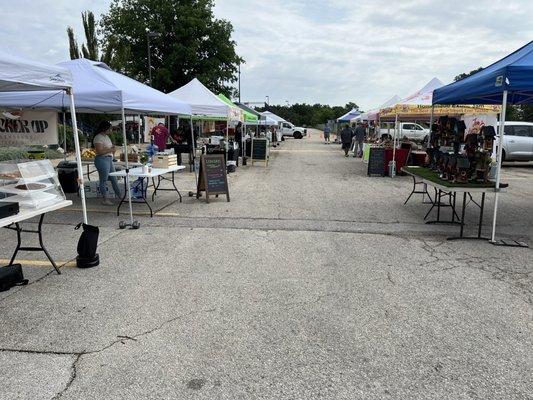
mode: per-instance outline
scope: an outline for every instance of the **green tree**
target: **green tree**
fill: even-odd
[[[86,11],[82,13],[82,21],[86,43],[82,43],[81,52],[72,27],[67,27],[67,32],[69,43],[69,51],[71,59],[86,58],[95,61],[101,61],[107,64],[112,68],[116,69],[117,65],[121,65],[123,61],[128,57],[126,49],[119,48],[112,42],[101,50],[100,56],[100,48],[101,40],[99,40],[97,28],[98,23],[95,19],[94,14],[90,11]]]
[[[353,102],[350,102],[344,106],[334,106],[319,104],[310,105],[305,103],[301,104],[297,103],[289,106],[275,105],[269,105],[263,108],[258,108],[257,111],[270,111],[299,126],[315,127],[326,122],[337,118],[345,114],[354,108],[358,108],[357,104]]]
[[[236,54],[235,43],[231,37],[233,30],[231,23],[225,20],[215,18],[213,12],[214,1],[210,0],[112,0],[109,12],[102,16],[101,25],[105,48],[113,47],[115,52],[122,53],[121,71],[142,82],[148,82],[148,33],[150,33],[150,49],[152,69],[152,81],[154,87],[165,92],[171,91],[185,84],[196,76],[210,89],[216,93],[221,92],[228,96],[235,95],[237,91],[230,85],[237,80],[238,64],[244,61]]]
[[[67,33],[69,41],[69,48],[70,58],[72,59],[76,59],[80,58],[79,48],[78,45],[77,41],[75,37],[73,28],[69,26],[68,28],[67,26]]]
[[[82,18],[82,22],[86,39],[86,43],[82,43],[81,52],[80,52],[77,40],[76,40],[73,28],[70,26],[67,27],[67,33],[69,41],[69,50],[71,59],[85,58],[96,61],[99,59],[98,41],[96,29],[96,24],[94,14],[90,11],[86,11],[81,14]]]
[[[86,44],[82,44],[82,51],[83,57],[92,60],[98,60],[99,58],[98,40],[97,38],[96,25],[94,15],[91,11],[82,12],[82,21],[86,40]]]
[[[483,69],[482,67],[478,67],[478,68],[471,71],[467,73],[462,73],[458,75],[454,78],[454,82],[456,82],[464,79],[482,70]]]

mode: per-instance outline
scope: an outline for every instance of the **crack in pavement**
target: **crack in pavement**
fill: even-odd
[[[0,348],[0,352],[13,353],[35,354],[44,355],[58,355],[73,356],[74,359],[71,365],[71,371],[69,380],[62,390],[52,397],[52,400],[60,399],[70,388],[78,376],[78,364],[83,356],[97,354],[109,349],[119,343],[125,344],[124,339],[136,341],[141,337],[151,334],[176,321],[195,314],[216,312],[216,308],[209,308],[178,315],[164,321],[147,330],[141,332],[134,335],[117,335],[117,339],[99,349],[95,350],[74,351],[69,352],[65,351],[45,350],[22,349],[6,348]]]
[[[60,399],[63,395],[63,394],[67,392],[73,383],[77,376],[77,365],[80,360],[82,356],[82,354],[78,354],[75,358],[71,366],[71,371],[69,379],[65,386],[62,390],[52,397],[52,400],[56,400]]]

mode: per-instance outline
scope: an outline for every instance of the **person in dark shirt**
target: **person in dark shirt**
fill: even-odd
[[[354,134],[352,128],[351,130],[348,124],[346,124],[343,129],[342,129],[340,134],[341,138],[342,148],[343,149],[345,153],[345,157],[348,157],[348,155],[351,145]]]
[[[355,139],[354,157],[362,157],[363,151],[363,143],[366,137],[366,130],[363,126],[361,122],[358,122],[354,133]]]

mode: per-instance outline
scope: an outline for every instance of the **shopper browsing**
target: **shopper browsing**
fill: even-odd
[[[110,173],[115,171],[113,160],[113,156],[116,149],[109,136],[111,129],[111,124],[107,121],[101,121],[95,132],[95,136],[93,140],[93,144],[95,148],[96,154],[94,163],[99,175],[99,189],[103,199],[102,204],[107,205],[113,205],[113,202],[108,198],[107,191],[107,180],[110,180],[116,196],[120,197],[120,190],[118,186],[116,178],[113,176],[109,176]]]
[[[366,137],[366,130],[361,122],[358,122],[354,134],[355,144],[354,153],[354,157],[362,157],[363,151],[363,143]]]

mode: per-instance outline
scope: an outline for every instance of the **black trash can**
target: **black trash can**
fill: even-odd
[[[65,193],[77,193],[79,188],[78,181],[78,174],[77,163],[72,161],[61,161],[58,165],[57,169],[59,181]]]

